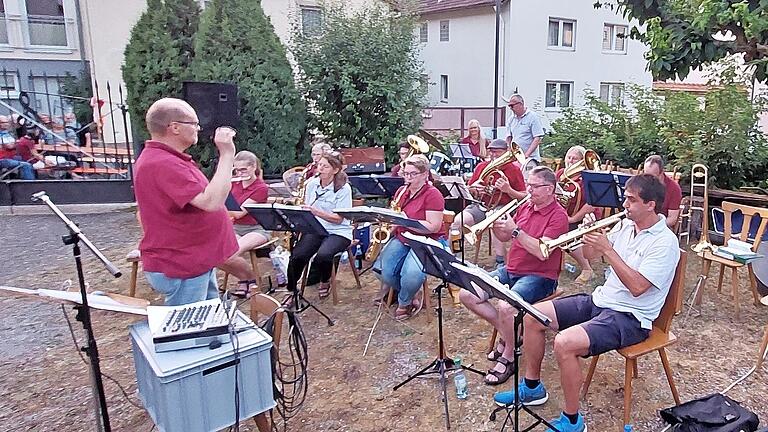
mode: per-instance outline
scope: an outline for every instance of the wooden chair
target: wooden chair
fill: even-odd
[[[765,328],[765,332],[761,344],[758,354],[758,358],[756,366],[756,370],[760,369],[764,360],[765,355],[768,348],[768,323]],[[768,306],[768,296],[766,296],[761,299],[761,303]]]
[[[629,424],[630,420],[632,393],[632,377],[638,377],[637,358],[655,351],[659,353],[660,358],[676,405],[680,405],[680,398],[674,383],[671,368],[664,348],[676,342],[677,338],[671,331],[671,323],[676,311],[678,299],[682,294],[684,284],[687,253],[681,249],[680,257],[670,289],[659,315],[653,322],[653,326],[648,338],[644,341],[634,345],[618,349],[618,353],[625,358],[624,411],[624,424]],[[600,356],[593,357],[584,382],[581,394],[582,399],[586,396]]]
[[[725,258],[714,255],[711,250],[705,250],[696,254],[702,259],[702,274],[708,278],[710,269],[713,262],[720,264],[720,272],[718,282],[718,292],[721,292],[725,267],[731,268],[732,295],[735,306],[735,318],[739,319],[740,311],[739,296],[739,279],[738,272],[739,268],[746,267],[755,305],[759,305],[760,298],[753,270],[752,263],[744,264]],[[750,229],[752,218],[756,216],[760,218],[760,223],[753,240],[751,250],[757,252],[768,223],[768,209],[761,208],[724,201],[721,207],[724,213],[724,245],[732,236],[732,216],[735,211],[741,211],[743,218],[742,229],[737,239],[744,241],[750,241]],[[702,293],[706,284],[706,279],[694,300],[696,305],[700,305],[702,300]]]
[[[137,277],[139,265],[141,261],[141,257],[131,257],[126,259],[126,261],[131,264],[131,273],[129,285],[129,297],[135,297],[136,290],[137,284]]]
[[[261,289],[262,287],[262,275],[258,265],[258,258],[260,258],[259,254],[268,253],[277,242],[281,241],[281,238],[277,237],[272,237],[269,241],[250,250],[248,252],[252,270],[256,276],[257,283]],[[224,272],[223,283],[219,290],[223,292],[226,291],[230,273]]]
[[[343,252],[335,254],[331,272],[330,287],[330,291],[334,305],[338,304],[337,283],[337,267],[340,263],[341,256]],[[362,289],[360,281],[358,269],[355,267],[354,252],[359,242],[356,238],[355,238],[347,249],[348,259],[349,264],[356,282],[357,289]],[[316,255],[313,255],[303,270],[301,280],[300,291],[303,295],[305,290],[310,269]]]
[[[498,330],[494,327],[492,333],[489,339],[487,354],[491,353],[495,350],[496,346],[496,341],[498,334]],[[563,294],[563,290],[557,288],[554,293],[536,303],[549,301],[561,296]]]
[[[250,317],[253,322],[258,322],[259,315],[263,315],[268,318],[274,314],[274,324],[272,329],[273,347],[272,354],[274,363],[278,362],[279,358],[280,344],[285,311],[282,305],[275,299],[265,294],[260,293],[250,298]],[[254,417],[257,427],[260,432],[266,432],[271,430],[268,417],[265,412]]]

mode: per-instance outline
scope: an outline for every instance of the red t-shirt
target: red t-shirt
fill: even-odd
[[[471,140],[469,136],[465,136],[461,141],[462,144],[468,144],[471,152],[473,156],[477,157],[481,157],[480,150],[480,143],[478,142],[476,143]]]
[[[511,187],[517,191],[525,191],[526,187],[522,173],[519,167],[512,163],[508,163],[501,168],[501,170],[508,179]],[[511,196],[494,189],[492,201],[502,205],[509,203],[513,199]],[[482,171],[491,162],[487,161],[483,161],[476,167],[471,178],[470,179],[467,184],[471,184],[478,180]],[[490,183],[486,182],[485,184],[492,186],[498,176],[493,176],[494,180]]]
[[[679,184],[665,174],[664,178],[665,196],[661,212],[664,216],[668,216],[669,210],[679,210],[682,198],[682,192]]]
[[[400,172],[401,167],[400,163],[397,163],[393,165],[391,169],[391,176],[396,177],[401,177]]]
[[[257,203],[266,203],[268,196],[268,185],[261,179],[257,179],[247,187],[243,188],[243,181],[232,183],[231,192],[237,203],[242,206],[243,203],[250,198]],[[246,215],[233,221],[234,224],[249,225],[255,225],[259,223],[254,217],[247,213]]]
[[[144,233],[139,246],[145,271],[164,273],[167,277],[185,279],[199,276],[225,261],[239,249],[232,225],[224,206],[214,211],[205,211],[191,205],[190,201],[205,189],[209,182],[188,154],[181,153],[163,143],[149,140],[134,166],[134,187]]]
[[[520,230],[535,238],[545,237],[553,239],[568,232],[568,221],[566,212],[557,200],[553,200],[550,204],[538,210],[534,209],[534,205],[530,202],[525,203],[518,209],[513,217]],[[558,248],[552,252],[547,260],[541,261],[536,257],[527,252],[517,241],[513,240],[507,255],[507,271],[517,275],[536,275],[557,281],[561,268],[562,251]]]
[[[0,146],[0,159],[14,159],[16,155],[17,154],[15,149],[8,149],[3,146]]]
[[[304,177],[305,181],[311,179],[317,172],[316,168],[316,164],[314,162],[309,164],[305,167],[306,171],[305,170]]]
[[[34,140],[25,136],[17,139],[17,145],[16,152],[23,160],[32,163],[38,162],[38,158],[33,158],[32,153],[32,149],[35,149],[36,145]]]
[[[438,189],[427,183],[411,198],[411,191],[406,191],[399,199],[400,208],[410,219],[417,220],[426,220],[426,211],[437,211],[442,213],[445,209],[445,203],[444,198]],[[405,231],[413,232],[406,228],[398,226],[394,231],[395,236],[402,242],[407,241],[402,235]],[[426,234],[417,231],[413,234],[424,235],[436,239],[442,238],[445,234],[442,230],[436,233]],[[401,191],[401,189],[407,187],[407,185],[402,185],[395,194],[396,197]]]

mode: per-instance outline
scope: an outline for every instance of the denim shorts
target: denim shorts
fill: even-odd
[[[553,300],[553,303],[560,331],[576,325],[581,325],[588,335],[590,342],[588,356],[593,356],[641,342],[648,337],[650,330],[641,328],[640,322],[630,313],[615,311],[611,309],[598,307],[593,303],[591,294],[578,294]]]
[[[553,293],[558,285],[558,281],[540,276],[536,275],[518,275],[508,272],[504,266],[490,273],[491,276],[497,278],[499,282],[508,286],[525,300],[529,303],[533,304],[545,298]],[[486,292],[486,296],[483,300],[489,299]]]
[[[170,306],[187,304],[217,298],[219,294],[218,289],[215,269],[214,269],[195,277],[186,279],[174,278],[170,278],[159,272],[145,272],[145,276],[152,288],[165,296],[165,305]]]

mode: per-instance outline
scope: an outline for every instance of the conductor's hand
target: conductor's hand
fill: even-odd
[[[600,230],[594,231],[584,235],[583,240],[584,244],[591,247],[602,255],[604,255],[613,248],[608,239],[604,229]]]
[[[214,138],[214,142],[218,150],[220,155],[234,155],[235,151],[234,139],[236,132],[233,128],[225,126],[217,128],[215,132]]]

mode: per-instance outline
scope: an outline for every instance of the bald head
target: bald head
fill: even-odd
[[[193,108],[186,102],[180,99],[172,98],[163,98],[153,103],[147,111],[146,118],[147,129],[153,137],[164,136],[168,133],[168,127],[172,122],[185,121],[193,122],[197,121],[197,117]]]

